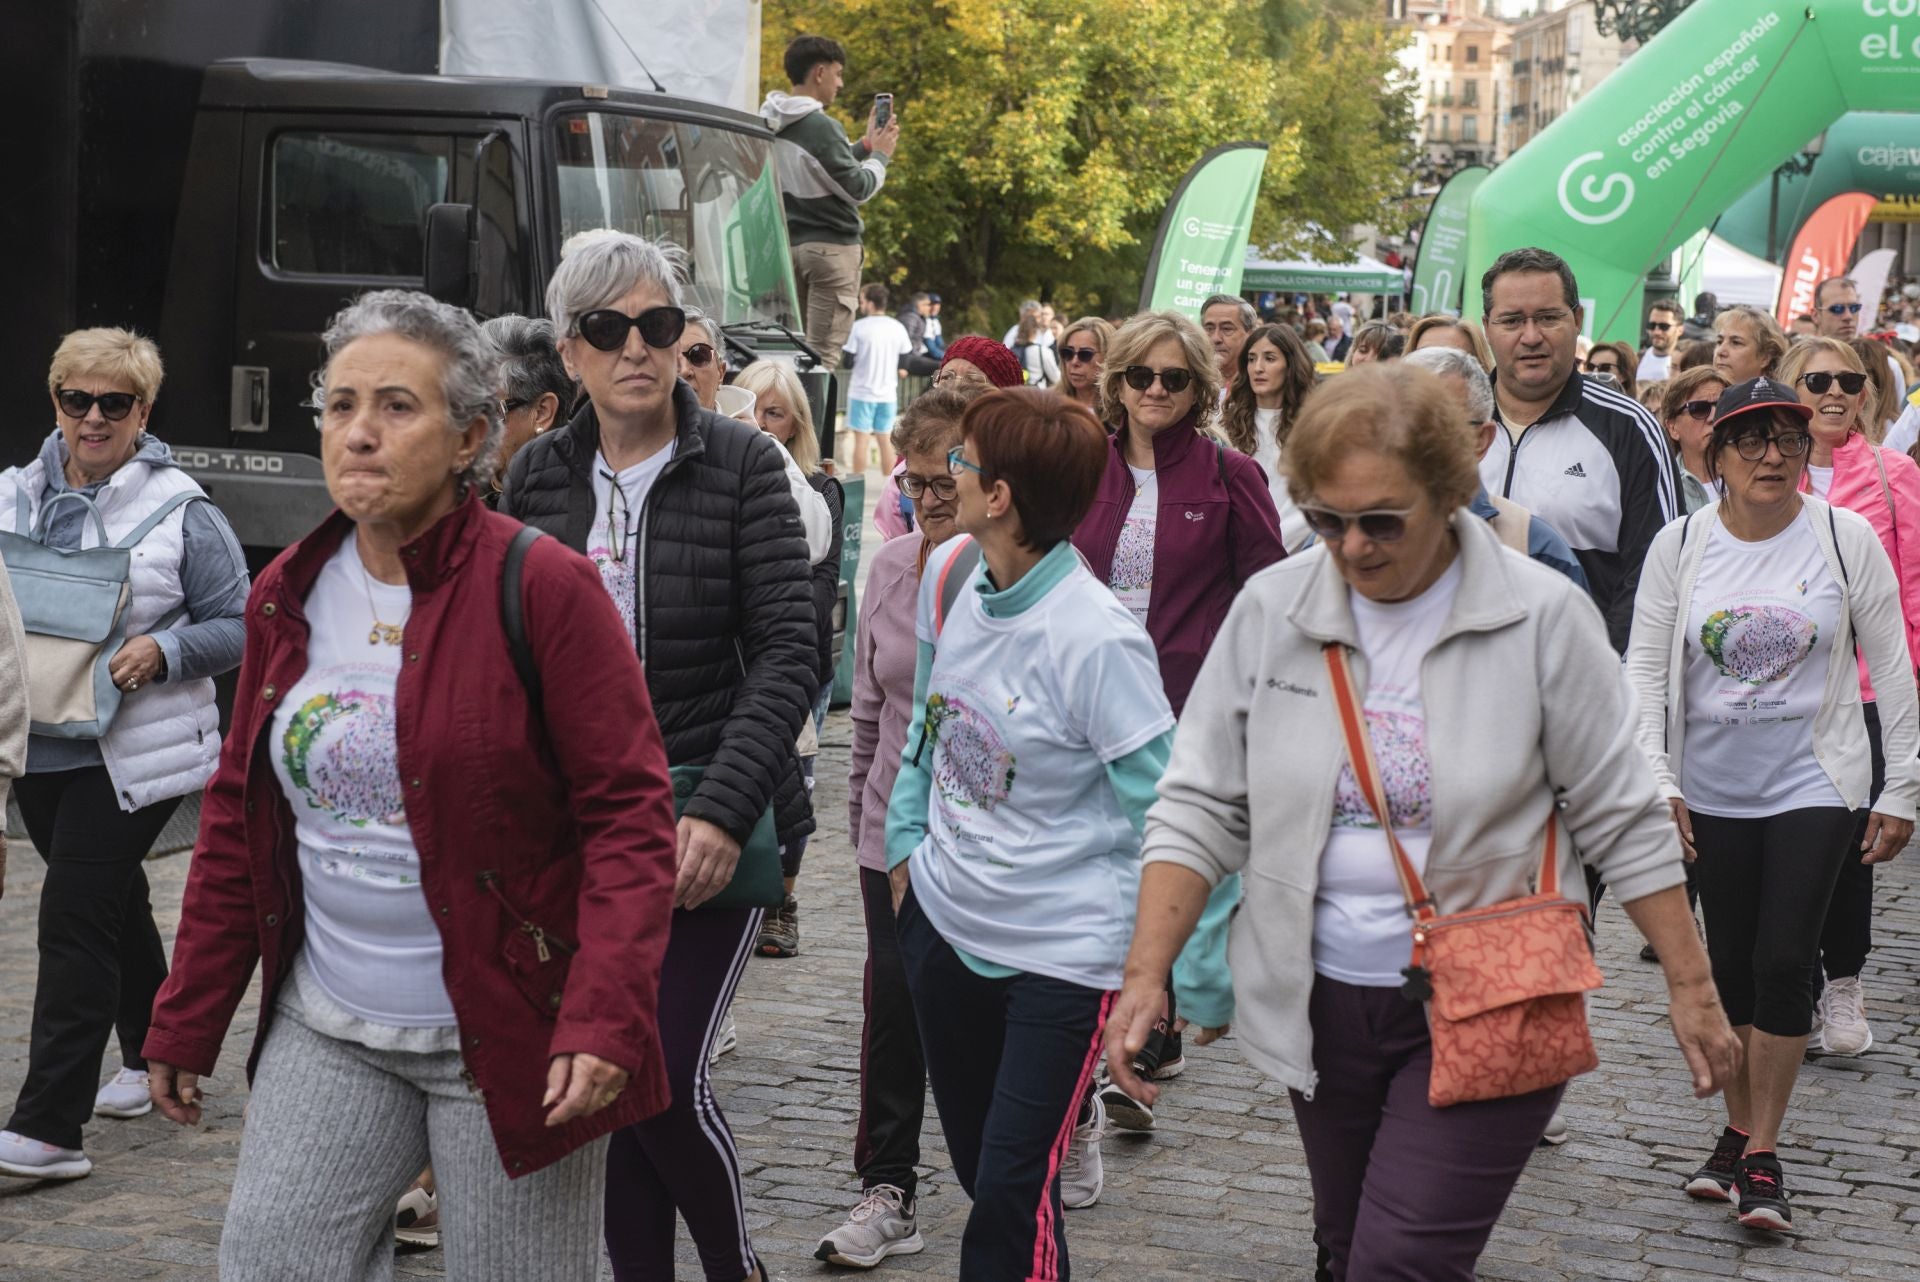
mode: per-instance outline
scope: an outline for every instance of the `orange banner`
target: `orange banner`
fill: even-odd
[[[1775,316],[1783,328],[1789,327],[1794,317],[1811,314],[1815,307],[1815,292],[1820,281],[1845,274],[1858,238],[1877,202],[1877,196],[1856,192],[1835,196],[1823,203],[1801,227],[1785,264]]]

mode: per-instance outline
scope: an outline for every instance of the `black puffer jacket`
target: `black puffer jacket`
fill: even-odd
[[[777,443],[751,425],[702,409],[689,385],[679,381],[673,396],[678,425],[675,452],[648,494],[637,543],[636,642],[671,765],[707,764],[701,787],[686,805],[685,814],[714,823],[743,841],[771,799],[781,842],[791,842],[815,830],[794,744],[819,686],[817,631],[805,535]],[[591,474],[601,438],[597,416],[589,403],[565,427],[537,437],[513,457],[501,510],[584,553],[595,513]]]
[[[845,493],[840,481],[817,471],[807,477],[809,484],[820,494],[830,513],[833,532],[827,555],[812,568],[812,593],[819,633],[819,683],[824,685],[832,681],[840,654],[833,647],[833,612],[837,599],[845,530]]]

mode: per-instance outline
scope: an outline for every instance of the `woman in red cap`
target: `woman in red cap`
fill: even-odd
[[[1747,1056],[1725,1091],[1729,1121],[1709,1158],[1684,1185],[1694,1197],[1734,1202],[1743,1226],[1785,1232],[1792,1217],[1775,1145],[1811,1030],[1815,965],[1827,906],[1845,861],[1884,862],[1910,838],[1919,783],[1915,687],[1893,565],[1868,519],[1799,489],[1809,452],[1811,411],[1788,385],[1759,376],[1722,393],[1706,455],[1711,477],[1722,481],[1722,498],[1667,526],[1653,540],[1642,569],[1626,663],[1640,706],[1638,734],[1695,868],[1715,986]],[[1885,735],[1886,786],[1873,797],[1870,748],[1852,654],[1856,646],[1871,676]],[[1871,805],[1863,841],[1856,841],[1854,812]]]
[[[981,335],[966,335],[950,343],[932,382],[935,388],[957,392],[970,400],[989,391],[1024,385],[1024,373],[1018,359],[1005,345]],[[905,469],[904,458],[895,464],[887,479],[875,510],[874,523],[884,541],[910,532],[914,528],[912,504],[901,493],[898,480]]]

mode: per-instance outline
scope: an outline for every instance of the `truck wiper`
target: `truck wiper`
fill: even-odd
[[[819,365],[824,367],[827,363],[818,351],[810,345],[802,335],[783,323],[769,319],[754,319],[728,323],[721,326],[723,333],[748,332],[774,332],[783,336],[813,359]]]

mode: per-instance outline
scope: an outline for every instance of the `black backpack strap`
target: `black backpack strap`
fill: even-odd
[[[543,690],[540,673],[534,659],[527,632],[522,588],[524,561],[529,548],[544,535],[539,529],[527,525],[515,534],[507,551],[502,574],[500,613],[513,664],[527,694],[536,719],[543,714]]]

